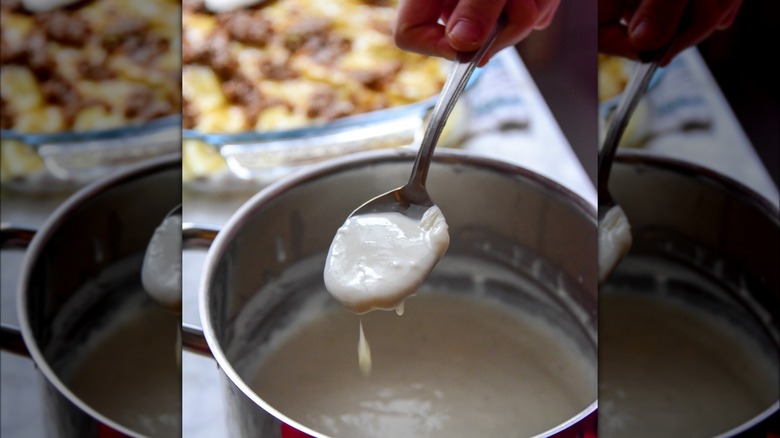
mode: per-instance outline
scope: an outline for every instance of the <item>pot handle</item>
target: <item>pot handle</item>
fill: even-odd
[[[208,357],[213,357],[203,332],[202,328],[192,324],[182,323],[181,332],[182,349]]]
[[[220,229],[219,227],[211,225],[198,224],[190,222],[184,222],[182,225],[182,246],[183,250],[198,249],[207,250],[211,245]]]
[[[29,228],[18,226],[8,223],[0,223],[0,248],[4,250],[7,249],[25,249],[29,244],[37,231],[37,229]]]
[[[219,227],[186,222],[182,224],[182,250],[193,250],[197,249],[204,250],[208,249],[219,231]],[[182,323],[181,332],[182,349],[208,357],[213,357],[210,350],[204,335],[202,328],[191,324]]]
[[[2,223],[0,226],[0,249],[4,250],[9,249],[26,249],[37,231],[36,229],[17,226],[9,223]],[[0,349],[6,351],[25,357],[31,357],[27,349],[20,331],[18,328],[5,325],[0,325]]]
[[[218,227],[185,223],[182,226],[182,249],[208,249],[219,231]],[[37,230],[29,228],[17,227],[3,222],[0,226],[0,246],[3,250],[12,248],[23,249],[27,247],[35,234]],[[212,357],[208,344],[201,328],[190,324],[182,324],[182,348],[205,356]],[[0,349],[24,356],[30,357],[19,330],[14,327],[3,325],[0,328]]]
[[[30,357],[30,353],[27,349],[20,331],[16,328],[5,325],[0,325],[0,350],[6,351],[25,357]]]

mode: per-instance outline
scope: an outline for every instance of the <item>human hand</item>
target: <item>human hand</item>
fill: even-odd
[[[533,30],[548,27],[561,0],[400,0],[394,34],[396,44],[399,48],[428,55],[438,56],[453,60],[458,52],[470,52],[478,49],[487,38],[502,12],[506,13],[507,23],[480,64],[485,64],[495,53],[504,48],[518,43]],[[445,25],[438,24],[440,19]]]
[[[714,32],[729,27],[733,22],[743,0],[598,0],[598,48],[600,52],[622,56],[632,59],[643,59],[645,55],[666,48],[675,37],[677,38],[659,63],[663,66],[668,64],[674,56],[686,48],[697,44]]]

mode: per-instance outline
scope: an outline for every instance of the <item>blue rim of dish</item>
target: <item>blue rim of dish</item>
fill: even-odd
[[[423,100],[405,105],[344,117],[327,122],[318,123],[295,129],[267,131],[245,131],[233,133],[206,133],[191,129],[182,129],[182,138],[189,140],[198,140],[214,146],[242,143],[259,143],[300,138],[330,134],[378,123],[414,116],[422,117],[428,109],[434,106],[438,98],[438,94]],[[483,68],[478,68],[474,72],[467,85],[466,90],[472,88],[482,74]]]
[[[58,143],[78,143],[96,140],[108,140],[145,135],[173,128],[180,128],[182,118],[180,114],[158,118],[147,122],[129,125],[121,127],[104,130],[77,132],[79,131],[70,131],[54,133],[21,133],[11,130],[0,130],[0,139],[7,140],[16,140],[31,146],[37,146],[45,144]]]

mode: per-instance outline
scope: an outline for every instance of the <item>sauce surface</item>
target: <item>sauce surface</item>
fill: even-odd
[[[664,296],[612,291],[599,294],[599,434],[600,438],[623,437],[707,437],[726,432],[757,415],[778,399],[778,370],[752,340],[736,328],[681,301]]]
[[[390,312],[372,312],[360,317],[371,347],[373,366],[369,375],[362,374],[355,358],[357,316],[340,308],[329,308],[282,333],[277,347],[267,354],[251,384],[257,394],[287,416],[319,432],[340,437],[368,437],[433,436],[464,437],[485,436],[522,437],[539,433],[561,424],[587,407],[596,397],[596,374],[594,365],[588,363],[571,341],[544,321],[518,311],[511,311],[489,301],[455,295],[424,293],[414,297],[403,316]]]
[[[127,309],[137,313],[107,329],[109,332],[90,342],[71,376],[65,380],[69,388],[83,401],[108,418],[132,430],[149,437],[164,437],[181,436],[181,373],[177,361],[177,352],[180,348],[177,339],[178,316],[156,305],[138,309]]]

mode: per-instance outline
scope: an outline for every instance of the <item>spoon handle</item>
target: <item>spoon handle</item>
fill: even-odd
[[[607,188],[612,162],[621,139],[633,113],[646,90],[661,61],[665,59],[675,46],[677,42],[677,34],[661,50],[640,54],[640,63],[628,80],[623,95],[610,124],[603,143],[598,155],[598,178],[599,204],[604,205],[613,203]],[[684,13],[679,26],[687,25],[690,21],[690,9]],[[603,194],[605,198],[604,202],[600,202]]]
[[[606,186],[608,180],[612,162],[618,145],[632,115],[653,75],[657,69],[660,56],[651,62],[638,64],[629,79],[620,102],[610,124],[602,147],[598,156],[598,184]]]
[[[426,180],[428,171],[434,150],[448,117],[476,67],[494,41],[506,22],[505,14],[501,14],[497,23],[488,38],[479,49],[473,52],[459,52],[457,58],[450,69],[446,80],[437,102],[426,130],[407,186],[423,188]]]

